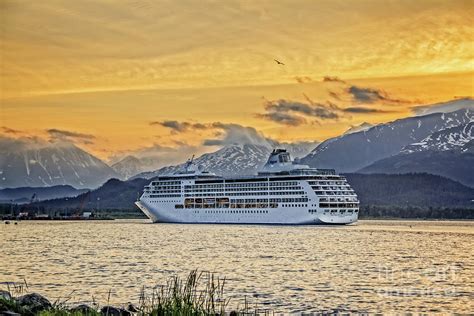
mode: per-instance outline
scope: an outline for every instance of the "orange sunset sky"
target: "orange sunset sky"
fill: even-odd
[[[219,127],[223,123],[252,127],[267,137],[281,141],[321,141],[340,134],[352,126],[365,122],[380,123],[411,115],[413,106],[447,101],[460,97],[472,97],[474,87],[474,1],[301,1],[106,1],[20,1],[0,0],[0,137],[50,141],[69,141],[106,160],[145,150],[172,150],[187,154],[189,150],[198,153],[216,149],[202,144],[205,139],[222,137],[226,130]]]

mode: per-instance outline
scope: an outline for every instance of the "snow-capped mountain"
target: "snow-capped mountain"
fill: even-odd
[[[308,164],[313,167],[324,168],[334,168],[340,172],[353,172],[370,165],[379,160],[398,154],[404,147],[414,143],[420,142],[435,132],[454,127],[471,122],[474,116],[474,108],[471,107],[448,113],[435,113],[422,116],[410,117],[383,124],[377,125],[367,130],[339,136],[328,140],[322,143],[308,155],[302,159],[302,163]],[[470,102],[474,105],[474,101]]]
[[[63,143],[35,142],[27,140],[18,140],[2,138],[0,149],[0,187],[5,188],[32,186],[41,187],[56,185],[70,185],[76,188],[96,188],[112,177],[118,176],[110,167],[99,159],[70,143]]]
[[[473,137],[474,121],[439,131],[435,132],[419,142],[408,145],[398,154],[375,162],[368,166],[358,171],[362,173],[380,173],[393,174],[423,172],[439,175],[458,181],[468,186],[474,187],[474,141]]]
[[[134,156],[129,155],[117,162],[111,165],[112,169],[118,174],[125,180],[135,175],[146,171],[154,169],[148,165],[150,165],[148,161],[144,161],[144,159],[140,159]]]
[[[442,131],[435,132],[419,142],[411,144],[402,149],[401,154],[407,154],[415,152],[428,151],[448,151],[450,150],[462,152],[472,152],[474,148],[474,137],[473,133],[474,127],[474,121],[469,122],[469,123],[441,130]]]
[[[276,143],[272,146],[267,144],[258,145],[252,144],[228,145],[212,153],[207,153],[193,160],[202,170],[209,171],[219,175],[228,176],[255,174],[262,165],[266,162],[271,151],[275,148],[279,147],[287,149],[293,157],[304,156],[313,148],[318,144],[304,141],[303,143]],[[183,163],[179,165],[165,167],[153,172],[145,172],[137,175],[132,178],[145,178],[149,179],[159,175],[168,174],[172,173],[183,167]]]
[[[365,131],[369,129],[375,125],[365,122],[359,125],[353,126],[343,133],[346,135],[358,132]]]

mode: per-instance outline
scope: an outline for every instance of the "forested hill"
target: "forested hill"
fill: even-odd
[[[358,195],[361,205],[360,217],[390,217],[413,218],[450,218],[455,219],[474,218],[474,189],[443,177],[424,173],[412,174],[391,175],[383,174],[345,174],[347,179]]]

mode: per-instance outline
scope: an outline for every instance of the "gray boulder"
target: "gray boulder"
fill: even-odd
[[[40,312],[41,311],[47,310],[52,308],[50,301],[41,295],[36,293],[30,293],[32,294],[28,294],[18,297],[16,300],[17,302],[22,308],[27,310],[34,314],[36,314]]]
[[[105,306],[101,308],[101,313],[102,315],[113,316],[131,316],[132,314],[132,313],[122,308],[120,308],[112,306]]]
[[[89,306],[85,304],[81,304],[74,307],[69,310],[72,313],[77,313],[83,315],[91,315],[95,313],[96,311],[96,310]]]

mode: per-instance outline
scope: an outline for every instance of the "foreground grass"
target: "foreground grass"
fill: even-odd
[[[204,272],[199,272],[194,269],[184,280],[176,276],[169,279],[164,285],[156,286],[151,293],[147,293],[143,287],[140,296],[138,306],[116,307],[109,306],[108,304],[101,307],[95,303],[91,306],[82,305],[83,310],[77,310],[78,306],[71,306],[67,300],[54,302],[49,308],[36,312],[34,307],[20,305],[17,299],[7,299],[0,297],[0,314],[4,311],[9,311],[25,315],[57,316],[74,315],[133,315],[190,315],[195,316],[214,315],[269,315],[270,311],[264,310],[250,309],[245,299],[245,305],[240,309],[230,311],[227,309],[230,299],[224,296],[225,278],[217,277],[214,273]]]

